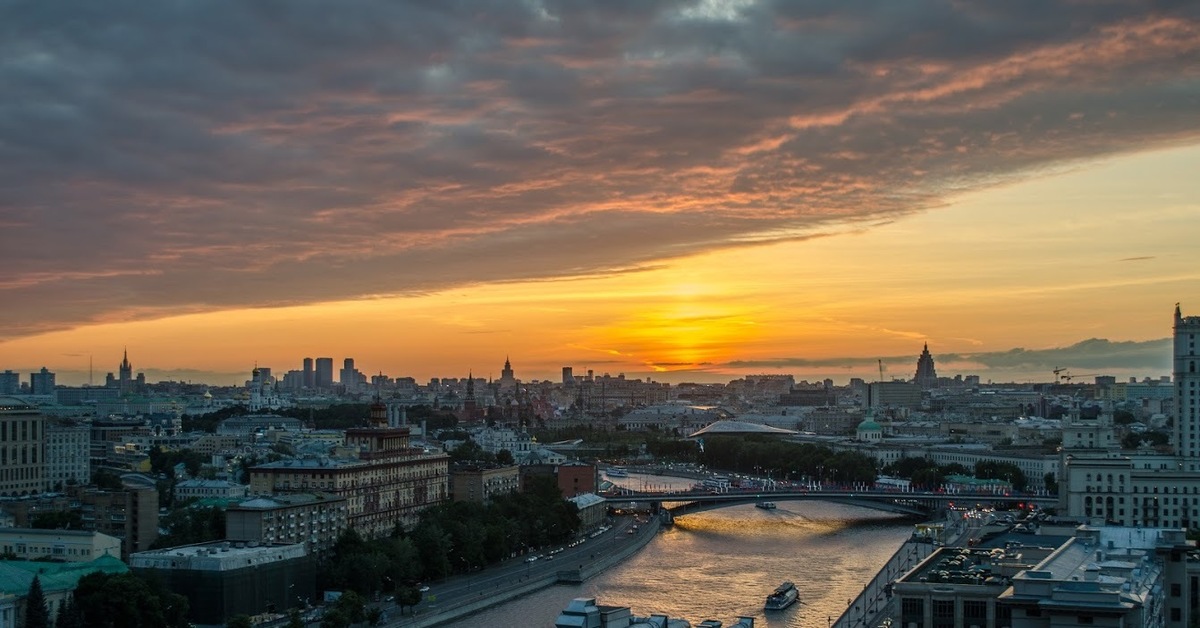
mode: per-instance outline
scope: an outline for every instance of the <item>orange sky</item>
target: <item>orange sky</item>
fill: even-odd
[[[1187,311],[1200,311],[1200,268],[1194,242],[1200,241],[1200,184],[1189,173],[1200,160],[1200,145],[1072,166],[1063,173],[968,195],[942,207],[884,224],[850,224],[816,238],[737,247],[670,260],[638,272],[546,281],[479,284],[419,296],[334,302],[297,307],[232,310],[121,324],[95,325],[0,343],[0,363],[27,370],[46,365],[78,383],[91,355],[99,376],[114,369],[126,345],[136,368],[200,378],[183,370],[213,371],[212,381],[237,381],[256,363],[281,372],[299,367],[302,357],[354,357],[361,371],[399,376],[496,376],[507,355],[523,379],[556,378],[561,366],[668,381],[725,381],[745,373],[793,373],[800,377],[877,377],[876,358],[894,357],[886,376],[907,376],[924,341],[936,356],[1065,347],[1088,338],[1143,342],[1169,336],[1171,310],[1178,299]],[[968,362],[941,366],[942,374],[1003,374],[1022,381],[1051,379],[1044,365],[993,369]],[[1168,372],[1165,368],[1123,367],[1118,356],[1106,373],[1156,376]],[[1073,367],[1066,352],[1060,366]]]

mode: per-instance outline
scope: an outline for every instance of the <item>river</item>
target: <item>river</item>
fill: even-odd
[[[848,600],[855,597],[911,532],[913,522],[888,513],[825,502],[780,502],[775,510],[760,509],[748,504],[681,516],[631,559],[579,585],[552,587],[450,624],[454,628],[496,627],[551,628],[560,610],[574,597],[596,597],[599,604],[631,606],[634,615],[665,614],[686,619],[694,625],[705,619],[717,619],[728,625],[740,615],[754,616],[757,626],[776,628],[825,628],[845,610]],[[802,603],[767,615],[762,608],[765,596],[784,580],[795,581]],[[633,475],[618,482],[633,487],[672,484],[668,477]]]

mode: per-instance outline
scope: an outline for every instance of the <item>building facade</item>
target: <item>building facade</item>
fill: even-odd
[[[316,563],[303,544],[284,545],[280,544],[234,543],[225,541],[135,553],[129,557],[129,567],[134,573],[159,579],[171,591],[185,596],[189,603],[189,620],[197,624],[223,626],[231,616],[242,614],[282,613],[293,607],[304,607],[306,600],[315,600]]]
[[[0,397],[0,496],[16,497],[36,494],[42,492],[45,486],[44,473],[45,468],[43,452],[43,432],[45,421],[43,414],[32,404],[13,397]]]
[[[52,530],[28,528],[0,528],[0,552],[13,555],[19,560],[34,560],[45,559],[57,561],[85,562],[94,560],[104,556],[121,559],[121,542],[118,538],[92,531],[62,530]]]
[[[448,499],[448,456],[441,452],[431,452],[410,446],[410,430],[406,427],[387,427],[387,407],[380,402],[371,406],[372,427],[345,430],[345,445],[336,456],[285,460],[254,467],[250,470],[251,493],[258,495],[320,491],[347,499],[349,525],[365,537],[372,538],[388,534],[398,525],[414,525],[421,511]]]
[[[348,506],[345,498],[319,493],[298,493],[256,497],[226,508],[226,539],[231,541],[254,542],[265,544],[305,544],[309,554],[319,557],[332,548],[338,538],[348,527]]]
[[[451,497],[454,501],[461,501],[488,504],[494,496],[516,492],[519,488],[519,467],[515,465],[504,466],[500,465],[487,466],[476,464],[459,464],[450,469]]]
[[[1195,348],[1200,337],[1200,316],[1183,316],[1177,304],[1174,313],[1173,366],[1176,405],[1174,442],[1177,454],[1184,459],[1184,471],[1200,472],[1200,395],[1200,356]]]
[[[85,485],[91,482],[90,461],[90,428],[85,425],[63,421],[50,421],[45,424],[44,440],[45,446],[45,491],[62,491],[64,487],[72,484]]]

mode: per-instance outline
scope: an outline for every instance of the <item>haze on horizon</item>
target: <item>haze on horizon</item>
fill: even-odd
[[[978,374],[986,381],[1050,381],[1053,367],[1125,377],[1168,374],[1171,309],[1200,314],[1200,5],[1184,2],[776,2],[736,0],[554,2],[144,3],[5,2],[0,47],[0,297],[0,369],[57,371],[65,384],[85,382],[90,358],[101,381],[127,346],[136,370],[242,380],[256,362],[283,374],[306,357],[354,357],[361,371],[399,376],[496,376],[507,355],[522,379],[557,379],[561,367],[669,381],[726,381],[747,373],[791,373],[802,379],[865,377],[909,377],[926,341],[943,375]]]

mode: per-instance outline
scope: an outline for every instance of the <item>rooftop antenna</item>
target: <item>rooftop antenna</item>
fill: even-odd
[[[89,353],[89,375],[88,384],[89,388],[93,386],[93,355]]]
[[[879,377],[879,382],[881,383],[883,382],[883,378],[884,366],[882,362],[882,359],[878,359]]]

